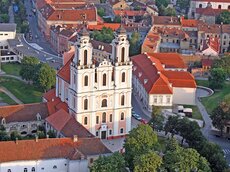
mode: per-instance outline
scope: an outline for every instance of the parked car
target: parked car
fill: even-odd
[[[145,119],[141,119],[141,121],[140,119],[141,123],[146,124],[148,124],[148,121]]]
[[[141,121],[142,119],[139,114],[136,114],[136,112],[134,118],[137,120]]]

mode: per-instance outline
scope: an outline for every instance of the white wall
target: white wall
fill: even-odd
[[[173,87],[173,104],[178,104],[191,105],[195,105],[195,104],[196,88],[185,88],[177,87]]]
[[[35,172],[87,172],[89,171],[88,167],[88,163],[87,159],[82,160],[78,160],[70,161],[66,159],[50,159],[48,160],[40,160],[22,161],[18,161],[1,163],[0,166],[0,172],[8,172],[8,169],[11,169],[11,172],[24,172],[24,169],[27,168],[27,172],[31,172],[32,168],[35,167]],[[55,165],[58,168],[54,168]]]
[[[8,44],[7,39],[14,39],[16,34],[16,32],[9,32],[3,31],[5,32],[1,31],[0,32],[0,46],[7,46]]]

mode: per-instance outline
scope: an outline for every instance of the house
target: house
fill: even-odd
[[[218,56],[220,52],[220,42],[219,38],[214,38],[211,37],[207,38],[207,40],[204,40],[202,46],[201,44],[200,48],[202,55],[207,56]]]
[[[116,32],[115,37],[110,46],[96,41],[90,40],[89,33],[85,27],[76,36],[76,42],[74,42],[75,51],[73,55],[57,73],[56,80],[56,89],[55,94],[50,98],[45,99],[50,103],[55,102],[58,98],[67,109],[68,113],[75,117],[77,122],[84,126],[92,134],[102,139],[109,139],[123,137],[131,130],[131,98],[132,82],[131,84],[132,76],[132,63],[129,57],[129,43],[127,39],[126,31],[122,25]],[[57,106],[52,109],[58,109]]]
[[[195,10],[199,9],[203,9],[208,7],[206,6],[210,6],[213,8],[211,9],[218,10],[216,9],[223,10],[230,10],[230,1],[228,0],[191,0],[190,3],[188,15],[189,18],[194,18],[195,16],[197,11]]]
[[[112,9],[129,9],[130,8],[128,4],[125,0],[109,0],[109,4],[111,5]]]
[[[16,131],[23,136],[25,136],[29,134],[36,134],[37,130],[39,126],[44,126],[45,118],[48,117],[49,113],[48,108],[46,103],[36,103],[34,104],[27,104],[4,106],[0,107],[0,119],[1,123],[5,128],[7,133],[9,134],[15,131]]]
[[[29,171],[33,172],[40,171],[48,172],[52,171],[57,172],[74,172],[78,171],[85,172],[89,172],[89,167],[98,156],[101,155],[107,156],[111,154],[111,151],[106,148],[101,141],[97,138],[78,138],[76,135],[72,138],[52,138],[29,140],[24,140],[8,141],[0,142],[0,172],[8,172]]]
[[[147,110],[151,111],[153,106],[171,106],[174,104],[184,104],[195,105],[195,99],[196,85],[195,81],[193,77],[190,73],[186,71],[187,67],[184,63],[182,59],[179,54],[173,53],[144,53],[132,57],[133,65],[133,80],[132,78],[134,94],[137,94],[140,99],[143,103],[143,105]]]
[[[8,50],[9,48],[7,40],[10,39],[15,39],[16,33],[16,24],[14,23],[0,23],[0,50]]]

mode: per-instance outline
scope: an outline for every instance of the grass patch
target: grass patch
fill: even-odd
[[[9,96],[2,92],[0,92],[0,101],[1,101],[10,105],[13,105],[18,104],[13,100],[9,97]]]
[[[194,119],[203,120],[202,116],[197,106],[191,105],[183,105],[185,109],[186,108],[191,108],[193,110],[192,117]]]
[[[207,80],[196,80],[196,84],[199,86],[209,87],[209,81]]]
[[[225,97],[229,95],[230,95],[230,82],[225,82],[224,86],[221,90],[215,91],[213,95],[209,97],[205,97],[201,99],[202,101],[202,103],[205,107],[209,114],[213,111],[224,98]]]
[[[41,97],[43,93],[42,89],[40,89],[32,85],[29,85],[23,82],[13,78],[5,77],[1,77],[0,80],[0,86],[2,86],[6,88],[20,100],[24,103],[30,103],[41,102]]]
[[[2,64],[2,70],[7,74],[19,76],[21,75],[19,74],[21,69],[21,65],[18,63],[4,63],[6,64]]]

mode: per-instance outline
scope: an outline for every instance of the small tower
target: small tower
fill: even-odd
[[[85,26],[84,26],[82,30],[78,33],[77,38],[77,40],[75,44],[74,45],[76,50],[75,52],[75,56],[73,62],[78,65],[82,66],[87,66],[92,64],[92,46],[90,42],[89,32],[87,30]]]
[[[120,62],[123,63],[129,61],[130,61],[129,56],[129,41],[127,39],[127,34],[125,29],[122,24],[118,29],[115,34],[115,38],[112,43],[113,48],[112,49],[113,52],[112,53],[113,60],[116,62]]]

